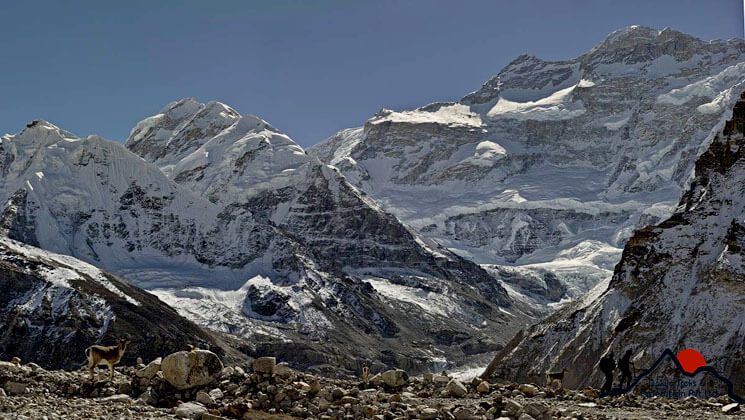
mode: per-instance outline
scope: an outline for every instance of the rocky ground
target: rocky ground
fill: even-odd
[[[219,360],[204,351],[183,351],[145,365],[118,368],[112,381],[102,368],[94,380],[90,380],[86,371],[47,371],[32,363],[0,362],[0,419],[48,419],[67,418],[126,419],[185,418],[209,420],[238,418],[276,420],[301,418],[324,419],[502,419],[625,419],[629,418],[670,419],[728,418],[742,416],[739,406],[726,398],[669,400],[631,395],[613,398],[598,398],[594,389],[558,391],[529,384],[493,383],[474,380],[465,384],[440,374],[411,378],[402,370],[393,370],[372,376],[366,384],[360,380],[326,378],[297,372],[282,364],[275,364],[274,358],[259,358],[249,367],[223,367]]]

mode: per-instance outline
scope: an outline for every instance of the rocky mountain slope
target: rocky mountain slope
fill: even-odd
[[[290,270],[247,282],[239,292],[249,296],[240,312],[250,318],[282,322],[297,322],[304,333],[316,339],[327,335],[318,331],[349,318],[350,314],[364,312],[364,321],[355,327],[364,334],[338,341],[340,346],[347,347],[345,341],[374,343],[381,338],[400,343],[405,335],[418,342],[416,335],[425,333],[424,348],[461,346],[467,354],[482,353],[503,342],[514,327],[525,320],[524,305],[515,305],[494,277],[476,265],[450,252],[427,243],[351,185],[335,170],[310,156],[287,136],[261,119],[250,115],[242,116],[226,105],[216,102],[202,104],[190,98],[167,104],[161,112],[140,122],[133,130],[125,146],[156,165],[172,180],[220,208],[221,216],[228,220],[248,215],[261,226],[269,226],[296,241],[316,270],[321,266],[326,272],[311,278]],[[215,326],[214,310],[205,311],[205,300],[222,301],[235,299],[224,294],[213,300],[214,294],[202,288],[184,289],[169,288],[156,291],[161,297],[204,325]],[[313,310],[311,302],[338,300],[333,305],[347,308],[341,319],[330,320],[325,312]],[[235,331],[246,332],[254,326],[232,325]],[[234,314],[222,307],[223,318],[235,319]],[[425,350],[430,362],[443,359]],[[375,330],[381,336],[365,337]],[[354,287],[356,296],[345,291]],[[303,307],[303,314],[293,317]]]
[[[309,149],[311,154],[338,168],[353,184],[381,203],[382,207],[439,244],[486,267],[506,279],[517,297],[523,295],[542,306],[579,296],[598,282],[610,277],[625,242],[634,230],[670,216],[692,171],[695,158],[703,152],[745,84],[745,43],[741,39],[704,41],[670,29],[659,30],[634,25],[614,32],[589,52],[571,60],[551,62],[523,54],[480,87],[457,102],[434,103],[415,110],[403,111],[381,110],[360,128],[347,129]]]
[[[743,237],[745,212],[745,93],[734,107],[731,118],[696,162],[694,177],[672,216],[658,224],[638,231],[628,242],[610,283],[598,286],[593,292],[551,316],[547,321],[531,328],[524,339],[504,350],[505,357],[496,373],[514,379],[540,378],[547,369],[568,367],[566,384],[573,387],[600,382],[596,369],[599,358],[611,351],[620,356],[627,348],[633,351],[636,368],[648,366],[668,348],[675,352],[688,348],[697,349],[718,373],[734,382],[736,392],[742,396],[745,387],[741,380],[745,367],[742,356],[745,349],[745,328],[740,315],[745,308]]]
[[[0,286],[3,292],[0,298],[0,358],[8,359],[18,356],[47,368],[78,368],[86,362],[84,350],[92,344],[111,344],[123,336],[133,340],[123,361],[132,364],[136,354],[152,358],[175,351],[187,344],[208,348],[232,358],[236,355],[217,338],[184,318],[153,295],[91,265],[71,257],[53,253],[0,236]]]
[[[513,302],[494,277],[475,264],[430,245],[346,182],[338,172],[309,156],[289,138],[255,116],[242,117],[225,105],[184,100],[168,105],[160,115],[142,121],[126,145],[162,167],[162,171],[119,144],[94,136],[82,139],[47,122],[35,121],[18,134],[0,138],[0,203],[0,233],[16,240],[79,258],[121,276],[150,291],[200,325],[251,339],[247,354],[269,350],[292,359],[297,365],[321,367],[331,362],[355,370],[363,360],[388,365],[396,364],[422,370],[442,367],[497,348],[534,313],[522,304]]]

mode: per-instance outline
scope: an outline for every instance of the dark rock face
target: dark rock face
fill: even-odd
[[[92,344],[109,344],[122,337],[129,337],[132,341],[121,363],[132,364],[137,356],[151,359],[180,349],[185,344],[212,349],[226,356],[225,350],[217,340],[153,296],[119,279],[72,258],[45,252],[24,244],[2,239],[0,243],[0,287],[3,291],[0,301],[0,359],[8,360],[16,355],[43,367],[76,369],[86,362],[84,350]]]
[[[742,222],[745,217],[745,139],[743,135],[745,116],[745,95],[734,107],[732,118],[695,163],[695,176],[673,216],[655,226],[650,226],[636,233],[628,242],[610,283],[531,328],[524,338],[506,349],[507,355],[496,372],[499,376],[534,380],[547,371],[565,367],[569,369],[564,383],[571,386],[597,385],[602,382],[597,367],[599,358],[610,352],[619,355],[631,348],[636,370],[650,365],[668,347],[675,353],[686,348],[696,349],[704,355],[707,365],[712,366],[724,377],[735,379],[744,371],[745,338],[739,315],[745,308],[745,286],[742,280],[745,269],[745,254],[741,245],[745,227]],[[736,393],[744,392],[742,383],[734,380]]]

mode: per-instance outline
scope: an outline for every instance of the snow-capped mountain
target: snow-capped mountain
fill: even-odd
[[[352,183],[421,234],[508,279],[513,274],[517,281],[509,284],[513,291],[544,304],[576,297],[610,275],[623,246],[633,231],[670,215],[692,171],[693,163],[723,122],[725,114],[745,85],[745,41],[703,41],[676,31],[633,26],[614,32],[589,52],[571,60],[551,62],[523,54],[474,92],[457,102],[435,103],[410,111],[381,110],[361,127],[345,130],[309,149],[309,153],[338,168]]]
[[[298,320],[306,334],[317,335],[316,326],[331,326],[344,319],[327,320],[323,311],[310,311],[311,303],[339,298],[343,301],[330,306],[347,306],[352,312],[362,310],[384,337],[402,335],[404,331],[429,336],[427,347],[452,346],[458,340],[468,354],[484,352],[506,338],[514,325],[524,322],[523,305],[514,305],[496,279],[478,266],[450,252],[427,243],[351,185],[334,169],[307,155],[304,150],[287,136],[258,117],[241,115],[226,105],[216,102],[201,104],[190,98],[167,104],[161,112],[140,122],[132,131],[125,146],[157,166],[172,180],[217,206],[225,219],[250,216],[256,222],[273,228],[296,241],[298,249],[307,253],[305,260],[315,271],[322,267],[323,273],[308,275],[262,275],[246,283],[238,295],[251,291],[241,311],[250,318],[286,322],[286,316],[306,307]],[[205,289],[193,290],[191,295],[176,288],[157,292],[164,299],[205,325],[212,325],[214,320],[204,316],[204,296],[210,296],[213,301],[233,301],[236,295],[215,297]],[[253,329],[243,321],[231,327],[238,331]],[[473,332],[457,333],[464,325],[474,327]],[[342,290],[357,287],[357,297]],[[223,317],[234,319],[233,312],[227,311]],[[432,360],[442,357],[429,355]]]
[[[91,265],[69,256],[53,253],[0,236],[0,284],[4,292],[0,295],[0,356],[4,361],[19,355],[25,362],[34,362],[48,368],[79,368],[85,361],[84,349],[93,344],[110,344],[120,337],[129,337],[132,341],[124,361],[131,363],[137,355],[147,358],[153,358],[179,350],[186,344],[211,349],[225,356],[225,349],[220,340],[184,318],[156,297]]]
[[[430,245],[346,182],[341,174],[308,155],[290,139],[257,117],[242,117],[225,105],[184,100],[167,105],[163,112],[138,124],[126,145],[142,154],[146,161],[120,144],[97,137],[80,138],[45,121],[34,121],[17,135],[5,135],[0,141],[0,203],[0,234],[47,250],[76,257],[121,276],[150,291],[200,325],[252,339],[247,352],[272,353],[304,367],[329,363],[356,371],[361,359],[420,370],[464,361],[466,357],[496,349],[533,314],[524,304],[513,302],[494,277],[475,264]]]
[[[707,364],[732,381],[739,395],[745,390],[741,377],[745,369],[742,356],[745,351],[745,320],[741,315],[745,309],[745,243],[745,121],[745,92],[727,122],[695,164],[695,174],[673,215],[659,224],[639,230],[629,239],[611,281],[597,286],[591,293],[553,314],[544,322],[529,329],[524,339],[507,348],[497,371],[498,375],[519,380],[539,380],[551,368],[569,367],[565,382],[567,386],[597,385],[602,382],[596,366],[600,357],[612,351],[617,357],[631,348],[637,370],[647,367],[669,347],[675,353],[687,348],[695,349],[703,355]]]

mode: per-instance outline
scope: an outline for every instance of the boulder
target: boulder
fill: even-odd
[[[17,395],[26,393],[27,389],[27,384],[19,382],[11,381],[7,381],[4,386],[4,387],[8,394]]]
[[[393,370],[389,370],[382,373],[382,379],[384,383],[388,386],[392,388],[396,388],[405,385],[408,381],[409,378],[407,373],[401,369],[395,369]]]
[[[161,368],[162,360],[160,357],[150,362],[147,366],[146,366],[136,372],[136,376],[141,378],[152,379],[157,373]]]
[[[539,393],[539,389],[534,385],[530,384],[522,384],[518,387],[520,391],[527,396],[531,396],[531,397],[536,395]]]
[[[467,396],[467,390],[465,386],[459,381],[453,378],[446,386],[446,391],[449,396],[461,398]]]
[[[272,374],[276,365],[276,357],[261,357],[254,360],[252,367],[255,373],[263,373]]]
[[[488,382],[484,381],[482,381],[477,385],[476,389],[479,393],[486,394],[484,393],[489,393],[490,389]]]
[[[176,417],[186,419],[201,419],[203,415],[208,412],[207,408],[202,405],[198,403],[192,402],[181,403],[175,410]]]
[[[223,365],[219,358],[215,353],[205,350],[195,350],[191,351],[182,351],[170,354],[161,362],[161,368],[165,380],[178,390],[183,390],[206,385],[214,381],[219,376],[223,369]]]

